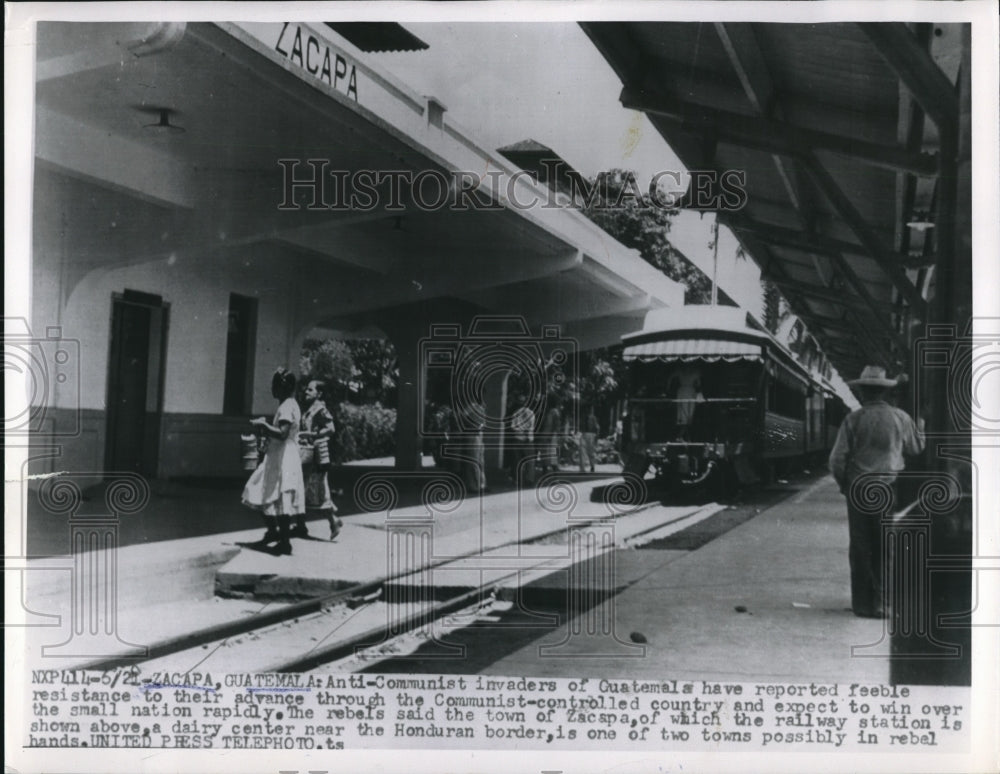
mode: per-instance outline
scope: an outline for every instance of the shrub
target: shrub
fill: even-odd
[[[353,460],[391,456],[395,451],[396,409],[387,408],[378,403],[363,405],[343,403],[337,406],[333,413],[336,426],[335,442],[331,454],[333,463],[341,463]]]

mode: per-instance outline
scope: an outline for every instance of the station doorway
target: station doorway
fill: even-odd
[[[149,477],[156,477],[158,466],[163,384],[169,306],[157,295],[127,290],[112,297],[112,307],[107,388],[107,418],[105,460],[105,470],[134,472]]]

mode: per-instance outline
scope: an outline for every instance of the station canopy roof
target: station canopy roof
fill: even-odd
[[[451,122],[445,106],[381,70],[358,48],[322,23],[87,23],[41,22],[37,25],[35,180],[35,250],[63,251],[58,240],[72,240],[66,273],[67,293],[90,272],[114,266],[154,262],[167,272],[188,264],[210,276],[226,277],[250,262],[267,262],[281,275],[310,277],[309,287],[297,289],[295,327],[338,331],[383,330],[382,322],[419,307],[433,316],[444,304],[482,314],[520,315],[532,326],[556,324],[583,349],[617,343],[623,333],[638,328],[647,310],[683,303],[683,289],[574,209],[512,206],[511,189],[519,201],[547,201],[549,189],[522,176],[511,184],[514,168]],[[337,206],[337,174],[353,175],[365,170],[406,175],[497,172],[481,179],[480,193],[492,207],[421,206],[411,195],[372,206]],[[325,189],[287,182],[315,179],[317,168]],[[434,200],[440,176],[425,183],[424,194]]]
[[[869,362],[896,368],[908,360],[911,330],[927,320],[925,299],[935,277],[934,219],[954,216],[940,198],[942,127],[958,121],[956,87],[962,47],[962,24],[830,23],[823,24],[590,22],[580,25],[622,80],[621,104],[644,113],[689,170],[739,171],[745,174],[746,206],[718,213],[771,282],[775,283],[841,374],[856,374]]]
[[[325,22],[327,26],[348,40],[362,51],[371,52],[402,51],[417,51],[429,48],[428,44],[401,25],[393,22]]]

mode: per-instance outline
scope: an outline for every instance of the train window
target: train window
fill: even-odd
[[[825,412],[826,416],[825,420],[828,425],[834,425],[839,426],[845,416],[848,413],[842,401],[837,398],[828,398],[825,401]]]
[[[693,359],[689,361],[658,361],[634,363],[630,371],[630,395],[634,400],[631,410],[634,418],[642,417],[635,426],[629,428],[637,433],[633,438],[647,443],[676,441],[703,442],[736,441],[750,436],[761,384],[762,364],[736,361]]]
[[[768,389],[768,410],[780,415],[797,419],[805,419],[805,397],[802,390],[791,386],[772,376],[769,382]]]

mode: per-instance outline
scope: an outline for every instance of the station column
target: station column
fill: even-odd
[[[389,330],[397,355],[399,373],[398,377],[396,433],[395,467],[400,470],[416,470],[422,468],[422,434],[420,424],[423,412],[420,405],[426,373],[425,364],[421,362],[420,343],[424,329],[416,320],[409,325],[398,325]]]
[[[487,470],[503,469],[504,465],[505,423],[507,404],[507,389],[508,381],[511,371],[506,369],[492,374],[483,384],[483,395],[488,423],[484,438],[485,446],[485,461]]]

